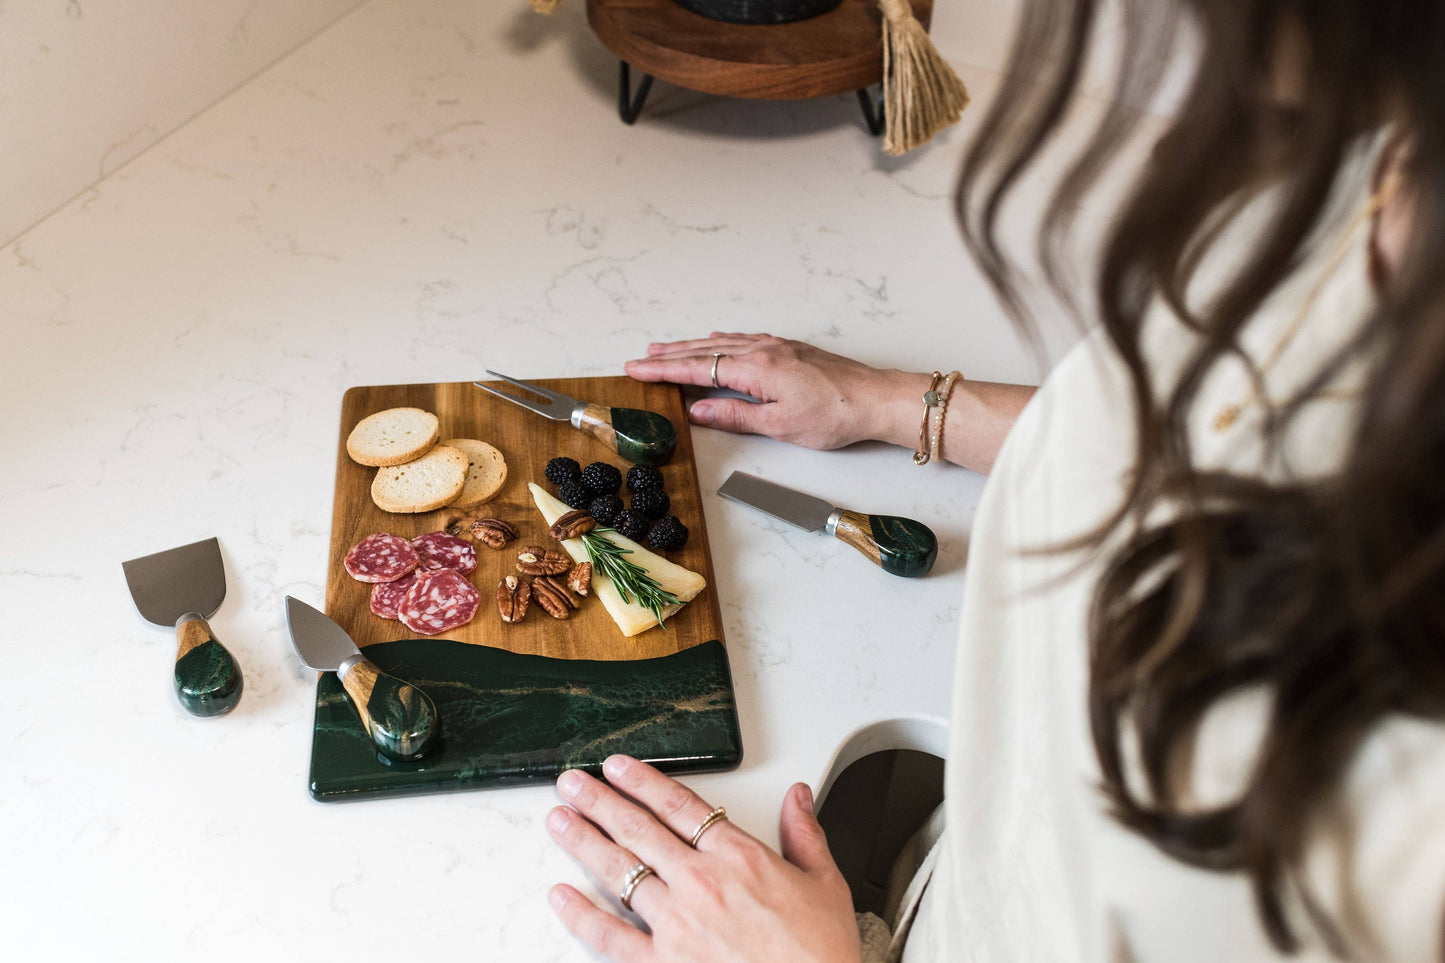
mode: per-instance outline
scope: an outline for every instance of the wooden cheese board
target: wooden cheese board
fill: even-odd
[[[629,463],[565,422],[549,420],[465,383],[366,386],[349,389],[342,400],[325,605],[325,611],[382,667],[412,680],[432,696],[442,714],[442,749],[418,763],[399,764],[376,755],[332,672],[319,678],[311,779],[312,795],[324,800],[484,787],[553,777],[568,766],[596,769],[607,754],[621,750],[675,772],[732,768],[742,755],[698,477],[680,388],[614,377],[536,381],[538,385],[601,405],[657,411],[677,428],[677,450],[661,469],[672,510],[690,530],[688,542],[666,558],[703,576],[708,586],[661,627],[626,638],[597,598],[590,598],[566,620],[555,620],[535,606],[519,624],[502,623],[494,601],[499,581],[515,571],[517,553],[527,544],[556,547],[527,487],[530,481],[554,492],[543,473],[548,460],[559,455],[613,464],[625,473]],[[370,613],[370,586],[352,579],[341,564],[350,547],[377,531],[408,538],[445,528],[455,516],[469,513],[503,518],[518,528],[520,538],[499,551],[477,544],[478,568],[469,578],[483,598],[473,621],[434,640],[421,640],[401,623]],[[466,513],[446,509],[413,515],[385,513],[373,503],[369,490],[376,470],[351,461],[344,443],[353,426],[368,414],[394,407],[419,407],[439,416],[442,438],[477,438],[499,448],[507,462],[507,479],[493,500]]]

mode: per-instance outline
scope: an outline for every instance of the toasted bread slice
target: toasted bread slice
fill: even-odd
[[[436,415],[418,408],[405,407],[383,410],[363,418],[351,431],[347,439],[347,452],[352,459],[360,464],[374,467],[399,465],[415,460],[432,448],[439,436],[439,422]]]
[[[405,464],[379,467],[371,488],[372,500],[384,511],[396,513],[417,513],[431,511],[449,504],[459,495],[465,485],[468,467],[467,455],[455,448],[437,445],[419,458]]]
[[[500,451],[488,443],[473,439],[446,439],[440,445],[458,449],[466,455],[469,463],[465,485],[461,493],[449,506],[456,508],[467,509],[479,506],[494,497],[501,488],[507,478],[507,465]]]

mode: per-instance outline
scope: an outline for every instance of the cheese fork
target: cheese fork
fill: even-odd
[[[494,395],[553,420],[569,422],[572,426],[589,434],[627,461],[643,465],[659,465],[668,461],[675,450],[677,439],[675,427],[667,418],[654,412],[628,408],[615,408],[587,402],[487,369],[487,374],[521,388],[544,400],[538,401],[500,390],[490,384],[478,381],[474,385]]]

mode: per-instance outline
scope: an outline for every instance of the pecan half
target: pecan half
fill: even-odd
[[[478,519],[472,522],[470,528],[472,536],[493,549],[501,550],[507,543],[518,538],[518,530],[510,523],[498,518],[487,517]]]
[[[519,553],[517,559],[517,571],[532,576],[545,576],[566,573],[572,565],[570,557],[560,550],[546,549],[539,546],[528,546]]]
[[[596,521],[587,510],[578,509],[563,514],[552,524],[549,530],[551,537],[560,541],[577,537],[593,529],[596,525]]]
[[[581,603],[581,598],[570,589],[565,578],[561,576],[548,576],[533,581],[545,582],[549,587],[557,589],[564,601],[570,609],[575,610],[579,608]]]
[[[497,592],[498,609],[503,623],[515,623],[521,621],[525,616],[531,594],[531,590],[528,583],[514,575],[508,575],[499,584]]]
[[[564,620],[568,618],[573,605],[569,604],[568,592],[565,587],[559,587],[551,578],[539,577],[532,582],[532,594],[538,605],[555,619]]]
[[[592,577],[592,562],[582,562],[573,567],[567,575],[567,585],[576,595],[584,597],[589,595]]]

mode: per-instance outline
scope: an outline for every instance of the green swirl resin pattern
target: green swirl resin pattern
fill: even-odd
[[[612,408],[610,421],[616,434],[617,453],[623,458],[636,464],[647,465],[661,465],[671,458],[677,443],[676,429],[667,418],[654,412],[627,408]]]
[[[312,795],[321,802],[497,787],[552,780],[566,768],[584,768],[597,773],[607,755],[624,751],[672,773],[733,769],[743,756],[727,653],[721,642],[711,641],[663,658],[618,662],[550,659],[444,640],[407,640],[369,645],[364,654],[380,668],[412,683],[433,699],[440,717],[441,738],[425,757],[414,762],[396,762],[377,753],[333,673],[322,673],[318,682],[310,777]]]
[[[408,683],[383,674],[378,676],[367,704],[367,711],[371,720],[372,737],[381,751],[396,759],[414,759],[423,755],[429,750],[437,727],[437,714],[433,705],[422,690]]]
[[[868,520],[872,534],[880,549],[880,564],[886,572],[903,577],[919,577],[930,571],[937,557],[938,546],[936,537],[930,529],[915,520],[894,516],[869,515]]]
[[[197,716],[215,716],[233,709],[242,695],[243,683],[241,670],[228,650],[213,638],[193,648],[175,661],[174,672],[175,689],[179,700],[186,710]]]

